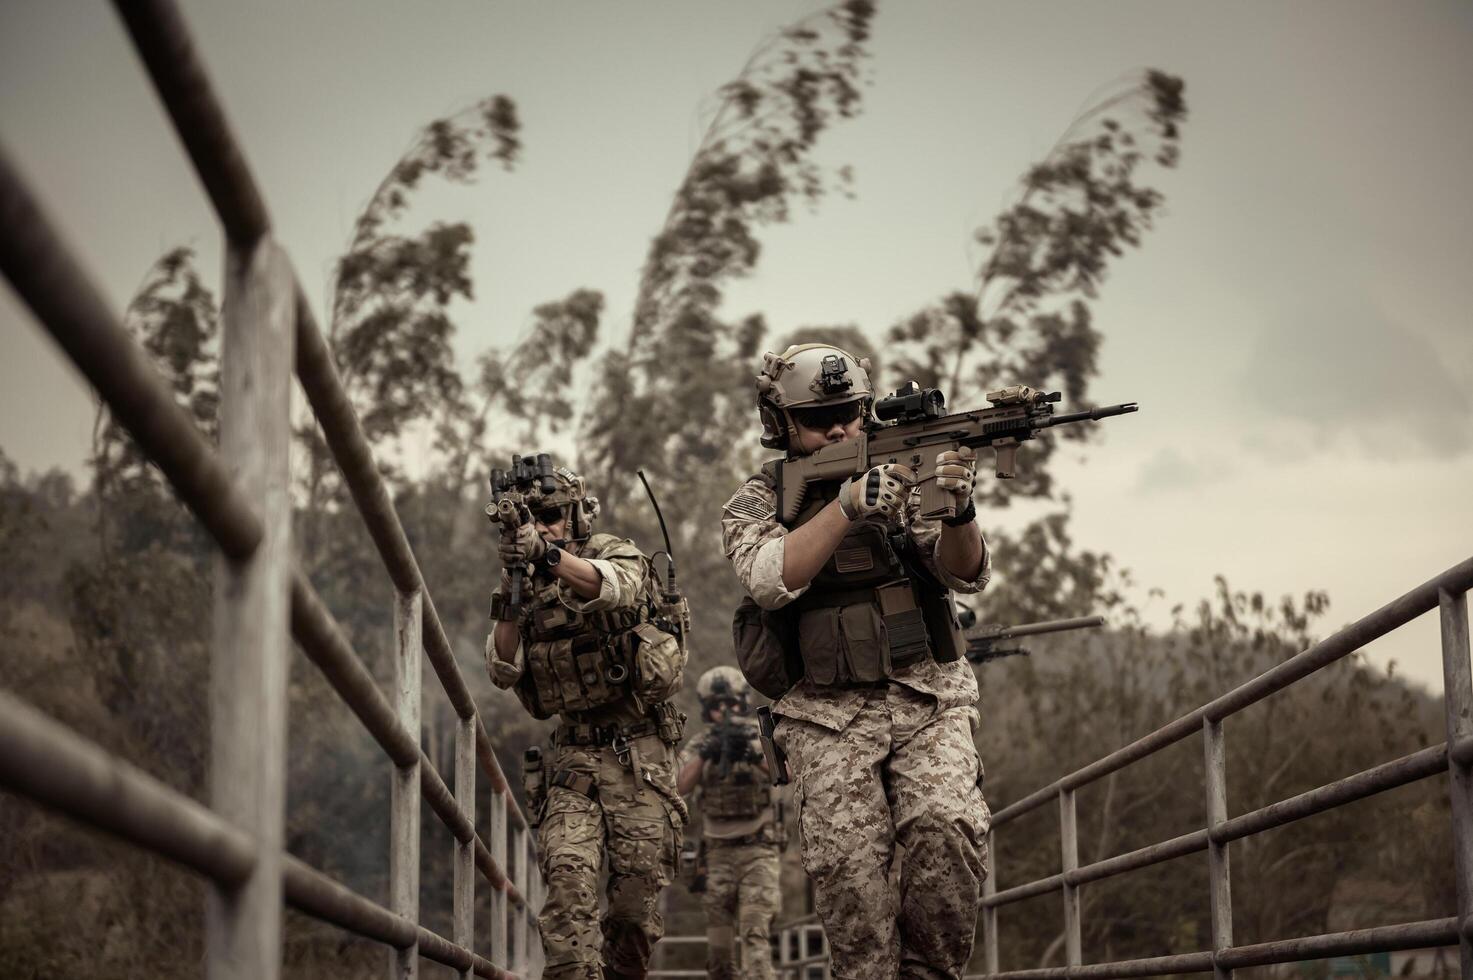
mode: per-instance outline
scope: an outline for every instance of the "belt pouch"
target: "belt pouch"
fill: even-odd
[[[890,663],[893,668],[901,668],[923,660],[929,652],[928,631],[922,610],[918,607],[914,591],[908,582],[899,582],[877,589],[876,593],[889,651]]]
[[[885,627],[873,601],[843,606],[840,610],[840,621],[842,625],[844,658],[847,668],[848,680],[859,683],[872,683],[885,679],[891,672],[891,654],[885,638]]]

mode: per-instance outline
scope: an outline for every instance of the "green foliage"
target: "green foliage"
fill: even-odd
[[[1105,631],[1029,639],[1032,656],[994,662],[982,670],[984,720],[978,746],[989,765],[988,796],[995,806],[1013,801],[1186,714],[1312,645],[1328,606],[1322,592],[1271,602],[1260,594],[1236,591],[1219,578],[1217,595],[1179,617],[1173,630],[1160,636],[1139,625],[1134,609],[1121,608],[1118,618],[1133,624]],[[1236,942],[1250,943],[1384,923],[1389,912],[1407,920],[1439,916],[1452,907],[1451,878],[1433,870],[1446,863],[1451,822],[1438,784],[1428,781],[1233,843],[1232,860]],[[1352,655],[1227,719],[1228,808],[1234,814],[1261,807],[1441,740],[1440,704]],[[1205,820],[1201,741],[1195,735],[1078,792],[1080,864],[1087,864],[1196,830]],[[1196,856],[1092,884],[1083,890],[1084,946],[1093,959],[1118,959],[1211,947],[1204,858]],[[1055,808],[1047,807],[997,831],[1001,889],[1058,872],[1059,858]],[[1004,969],[1063,965],[1063,938],[1054,902],[1032,916],[1025,905],[1002,910]],[[1371,918],[1349,919],[1343,894],[1383,881]],[[1413,842],[1384,829],[1410,822],[1430,837]]]
[[[812,155],[828,128],[859,112],[873,3],[848,0],[809,16],[764,41],[720,99],[643,266],[627,348],[600,348],[604,295],[584,288],[537,307],[517,343],[484,353],[467,379],[452,350],[459,305],[474,299],[469,224],[409,225],[428,178],[467,186],[488,163],[509,169],[519,153],[516,107],[499,95],[425,127],[368,201],[336,270],[327,338],[468,681],[508,764],[543,732],[507,694],[491,689],[480,661],[487,597],[496,575],[475,468],[577,431],[580,467],[609,509],[604,524],[655,551],[659,530],[633,478],[643,468],[660,495],[696,620],[691,675],[729,659],[729,617],[739,590],[718,545],[720,504],[759,462],[750,378],[768,331],[761,313],[732,316],[721,308],[729,285],[758,268],[761,230],[847,186],[847,170],[824,171]],[[203,787],[210,549],[122,430],[100,413],[90,491],[80,497],[63,477],[24,479],[0,453],[0,681],[188,793]],[[1112,262],[1143,241],[1164,200],[1147,176],[1177,163],[1184,105],[1180,80],[1151,71],[1092,104],[1023,180],[1021,196],[977,234],[987,252],[973,290],[956,290],[893,327],[878,350],[856,324],[806,327],[782,341],[823,340],[875,358],[890,378],[939,385],[962,407],[1004,382],[1063,387],[1071,401],[1087,400],[1101,340],[1089,311]],[[1080,638],[1041,638],[1034,656],[989,665],[982,745],[994,801],[1015,798],[1167,722],[1307,646],[1327,604],[1321,593],[1275,603],[1227,587],[1157,637],[1122,596],[1130,580],[1111,557],[1076,548],[1063,511],[1009,534],[991,533],[996,581],[977,602],[984,621],[1012,623],[1113,611],[1114,629]],[[1229,769],[1234,807],[1258,806],[1426,743],[1435,730],[1432,707],[1400,684],[1347,660],[1230,722]],[[298,657],[292,671],[288,848],[371,897],[385,888],[386,763],[314,668]],[[1234,848],[1234,887],[1260,900],[1240,905],[1242,939],[1324,931],[1337,885],[1375,874],[1402,876],[1445,859],[1446,807],[1424,793],[1409,810],[1418,838],[1377,850],[1374,830],[1391,820],[1381,801]],[[58,849],[56,822],[28,808],[0,807],[0,866],[28,868],[26,887],[0,882],[0,974],[70,976],[73,946],[46,960],[30,955],[29,939],[61,933],[68,900],[108,909],[155,877],[154,866],[85,844]],[[391,587],[314,425],[297,430],[307,463],[296,520],[304,565],[365,664],[387,683]],[[156,262],[128,311],[128,322],[202,432],[215,436],[218,313],[185,248]],[[1201,794],[1173,792],[1201,781],[1196,748],[1144,760],[1081,795],[1081,860],[1094,861],[1201,826]],[[1096,953],[1142,954],[1205,946],[1205,889],[1142,876],[1085,890],[1086,947]],[[287,960],[300,975],[332,975],[373,958],[371,946],[333,942],[295,921]],[[1054,837],[1022,827],[1001,833],[1004,885],[1058,870]],[[1057,965],[1063,955],[1052,915],[1007,920],[1009,965]],[[984,481],[983,505],[1054,494],[1046,451],[1032,451],[1015,485]],[[124,927],[183,920],[198,896],[170,885]],[[448,773],[443,737],[450,727],[437,699],[426,699],[427,753]],[[442,837],[425,870],[428,908],[448,908]],[[197,957],[197,936],[166,930],[145,935]],[[1439,915],[1447,896],[1430,885],[1405,901]],[[429,444],[419,473],[401,467],[410,438]],[[132,969],[123,955],[93,963],[122,976]],[[6,911],[38,908],[22,928]],[[592,396],[580,405],[576,380],[591,380]]]
[[[1164,203],[1164,194],[1145,182],[1144,164],[1173,168],[1179,159],[1180,126],[1186,115],[1182,80],[1153,69],[1132,77],[1082,112],[1046,157],[1023,176],[1020,198],[975,234],[977,241],[989,250],[979,266],[974,290],[955,291],[890,328],[886,348],[889,377],[897,383],[912,379],[945,389],[950,405],[961,408],[980,401],[984,393],[1014,382],[1062,390],[1068,402],[1087,402],[1102,337],[1093,325],[1090,307],[1112,261],[1139,244]],[[986,481],[978,503],[1004,507],[1012,497],[1050,497],[1054,490],[1047,464],[1055,447],[1050,440],[1031,443],[1016,481]],[[1062,439],[1088,439],[1090,426],[1061,429]]]
[[[859,112],[861,75],[874,4],[853,0],[826,8],[774,34],[755,50],[736,80],[726,86],[642,269],[628,349],[608,352],[600,361],[581,429],[579,463],[607,506],[616,528],[642,542],[659,541],[659,531],[634,476],[642,468],[659,494],[696,621],[693,672],[729,659],[729,614],[739,595],[719,547],[719,508],[737,484],[755,469],[759,458],[753,421],[751,379],[767,326],[759,314],[729,320],[719,312],[727,286],[755,270],[761,251],[757,235],[762,226],[788,220],[796,202],[817,203],[831,188],[847,184],[847,172],[826,173],[811,157],[820,137],[834,124]]]

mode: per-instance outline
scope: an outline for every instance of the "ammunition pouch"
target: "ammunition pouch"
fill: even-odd
[[[737,664],[750,685],[764,696],[774,701],[782,697],[803,675],[803,663],[798,651],[792,613],[788,609],[764,610],[749,596],[744,596],[734,613],[733,624],[733,639]]]
[[[527,664],[521,681],[542,717],[573,711],[584,711],[627,698],[631,690],[634,672],[632,631],[638,623],[638,613],[634,610],[591,614],[578,613],[557,602],[542,602],[527,611],[522,622],[522,640]]]
[[[738,664],[753,687],[774,701],[805,676],[817,686],[862,686],[882,683],[899,670],[932,658],[942,663],[957,660],[965,653],[965,642],[949,591],[924,568],[907,533],[888,534],[880,525],[855,523],[816,576],[808,592],[781,610],[765,611],[747,596],[734,614],[733,635]],[[798,528],[825,506],[838,488],[815,485],[805,506],[788,528]],[[766,465],[759,477],[770,487],[774,486],[776,467]]]
[[[580,794],[591,800],[598,800],[598,788],[593,778],[584,773],[577,772],[570,770],[559,770],[552,778],[550,782],[552,787],[567,789]]]

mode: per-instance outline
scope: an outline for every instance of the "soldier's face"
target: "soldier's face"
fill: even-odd
[[[535,528],[543,538],[550,541],[555,540],[565,539],[568,525],[566,514],[560,512],[557,520],[548,523],[545,518],[551,516],[550,514],[537,515],[535,519]]]
[[[816,451],[828,445],[857,437],[863,426],[863,417],[857,417],[847,422],[834,421],[825,428],[809,428],[800,418],[795,418],[799,452],[805,455]]]

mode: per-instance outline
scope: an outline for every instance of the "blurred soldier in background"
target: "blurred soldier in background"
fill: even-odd
[[[915,473],[904,465],[884,464],[849,480],[811,484],[798,516],[785,526],[778,518],[776,460],[741,486],[723,509],[723,546],[758,614],[737,621],[737,659],[754,686],[777,699],[775,743],[787,753],[793,777],[804,867],[814,883],[816,907],[831,946],[833,975],[843,978],[959,978],[970,955],[984,872],[985,835],[991,819],[981,793],[982,770],[973,739],[978,691],[948,591],[978,592],[989,580],[989,555],[974,521],[975,455],[969,450],[937,455],[937,486],[954,495],[957,515],[944,523],[920,518]],[[877,422],[868,363],[839,348],[809,343],[766,356],[757,384],[764,445],[797,458],[856,436]]]
[[[539,918],[545,955],[544,975],[555,980],[634,980],[646,974],[653,946],[664,933],[657,905],[659,890],[672,880],[687,810],[674,785],[674,747],[681,739],[683,718],[669,700],[679,688],[686,657],[682,644],[651,622],[655,588],[649,561],[631,541],[592,531],[599,505],[577,474],[560,467],[540,486],[528,480],[515,500],[527,512],[524,524],[503,527],[499,553],[505,568],[518,570],[516,591],[507,572],[492,603],[492,619],[497,621],[486,647],[487,665],[496,686],[511,689],[534,718],[560,717],[548,766],[542,768],[537,750],[528,750],[528,805],[538,826],[538,849],[548,894]],[[597,884],[604,859],[608,859],[607,908],[600,923]]]
[[[707,975],[714,980],[773,980],[770,938],[772,923],[781,907],[779,856],[786,835],[774,806],[770,779],[750,707],[750,688],[738,669],[721,665],[702,674],[697,687],[707,731],[687,745],[680,756],[678,788],[683,796],[695,791],[705,829],[698,864],[704,863],[708,950]]]

